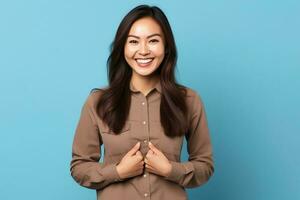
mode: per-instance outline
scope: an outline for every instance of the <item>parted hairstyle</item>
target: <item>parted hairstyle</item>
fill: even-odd
[[[177,60],[177,52],[174,38],[171,27],[167,18],[161,9],[156,6],[140,5],[131,10],[122,20],[118,27],[115,37],[110,47],[110,54],[107,61],[108,87],[95,90],[101,90],[101,95],[96,107],[97,113],[104,123],[117,135],[121,131],[125,124],[128,116],[131,103],[131,98],[130,83],[132,72],[131,68],[126,61],[124,55],[124,48],[131,26],[137,20],[146,17],[150,17],[156,21],[160,26],[165,37],[165,55],[163,61],[154,73],[159,73],[162,91],[160,109],[160,118],[162,126],[166,135],[170,137],[174,137],[184,135],[187,131],[188,124],[187,119],[187,107],[185,99],[186,89],[184,86],[177,83],[174,73]]]

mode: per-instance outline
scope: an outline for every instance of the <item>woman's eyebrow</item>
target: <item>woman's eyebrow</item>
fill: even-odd
[[[146,37],[148,38],[152,37],[157,36],[161,37],[161,34],[155,33],[156,34],[152,34]],[[138,39],[140,38],[140,37],[133,35],[128,35],[128,37],[134,37]]]

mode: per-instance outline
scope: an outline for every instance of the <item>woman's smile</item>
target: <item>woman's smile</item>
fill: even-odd
[[[139,59],[135,59],[137,64],[138,64],[139,67],[147,67],[151,65],[153,60],[155,59],[153,58],[137,58]]]

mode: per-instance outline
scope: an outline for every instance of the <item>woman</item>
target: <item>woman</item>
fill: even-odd
[[[196,187],[208,181],[214,171],[211,145],[204,107],[199,95],[193,90],[177,83],[174,74],[177,56],[175,43],[170,25],[164,13],[157,7],[153,6],[141,5],[130,11],[124,18],[120,24],[111,47],[111,53],[108,59],[109,86],[105,88],[92,90],[83,106],[75,134],[72,149],[71,174],[75,181],[85,187],[97,190],[97,198],[102,200],[137,199],[150,199],[155,200],[166,199],[179,200],[188,199],[184,188]],[[188,162],[180,162],[182,144],[184,137],[186,138],[189,157]],[[104,161],[99,163],[101,153],[99,147],[104,144]]]

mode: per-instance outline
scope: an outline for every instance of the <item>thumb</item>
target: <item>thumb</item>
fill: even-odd
[[[142,156],[142,153],[139,151],[137,151],[135,155],[140,156]]]
[[[133,155],[139,150],[140,146],[140,142],[139,142],[134,146],[133,147],[131,150],[130,149],[126,155],[128,156],[132,156]]]

